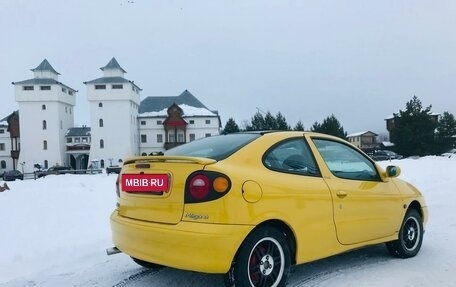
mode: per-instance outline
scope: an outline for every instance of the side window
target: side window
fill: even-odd
[[[381,180],[373,163],[359,152],[353,148],[349,146],[339,142],[323,139],[312,139],[330,171],[337,177],[346,179],[359,180],[376,181]]]
[[[297,139],[286,140],[277,144],[268,150],[263,157],[263,163],[267,168],[275,171],[312,176],[320,176],[319,170],[312,154],[307,144],[303,138],[295,138]]]

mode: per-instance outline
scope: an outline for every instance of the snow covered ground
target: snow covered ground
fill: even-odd
[[[116,199],[114,184],[116,175],[99,174],[95,175],[70,175],[50,176],[36,180],[8,182],[11,190],[0,193],[0,287],[13,286],[168,286],[223,286],[223,279],[221,275],[204,274],[167,268],[152,271],[139,267],[124,254],[109,256],[105,255],[105,249],[112,246],[110,237],[109,216],[115,205]],[[456,158],[426,157],[419,159],[407,159],[390,162],[381,162],[382,167],[394,163],[402,168],[402,178],[417,186],[424,194],[429,207],[430,215],[422,248],[417,257],[404,260],[394,258],[389,255],[383,245],[373,246],[315,262],[293,267],[288,286],[456,286]]]

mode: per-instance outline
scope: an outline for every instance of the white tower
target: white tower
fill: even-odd
[[[35,164],[39,164],[44,167],[49,167],[53,165],[68,165],[65,161],[65,134],[68,129],[74,125],[74,117],[73,108],[75,105],[75,94],[77,91],[65,85],[58,81],[58,74],[45,58],[39,66],[31,70],[34,72],[34,78],[18,82],[13,82],[15,89],[15,97],[19,107],[19,117],[21,145],[19,159],[19,164],[24,166],[24,172],[33,172]]]
[[[111,165],[118,165],[124,158],[139,155],[138,123],[137,121],[140,98],[139,93],[141,90],[135,83],[124,78],[125,71],[118,63],[114,57],[106,66],[100,68],[103,72],[103,77],[83,83],[87,85],[87,95],[89,103],[91,131],[91,144],[89,161],[95,169],[97,166],[102,168]]]

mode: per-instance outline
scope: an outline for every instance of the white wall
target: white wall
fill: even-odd
[[[21,144],[19,163],[25,162],[24,169],[25,172],[32,172],[36,163],[43,165],[47,159],[49,167],[55,165],[66,165],[65,150],[65,140],[64,136],[69,127],[74,127],[74,109],[75,97],[63,92],[61,85],[51,85],[51,90],[43,91],[36,85],[34,91],[24,91],[21,85],[16,85],[16,101],[18,101],[20,122]],[[48,149],[44,150],[43,143],[46,139]],[[46,120],[46,129],[43,131],[43,121]],[[43,110],[42,105],[47,107]]]
[[[0,175],[4,173],[3,172],[14,169],[13,168],[13,161],[11,157],[11,140],[9,132],[7,130],[8,126],[6,125],[0,125],[0,144],[4,144],[4,150],[0,150],[0,162],[5,160],[6,166],[5,168],[1,168],[1,164],[0,167]]]
[[[140,154],[144,153],[149,154],[152,152],[161,152],[165,151],[164,144],[169,140],[165,138],[166,133],[163,124],[157,124],[158,120],[162,123],[166,120],[167,116],[145,117],[140,115],[138,119],[139,127],[139,141],[144,133],[147,137],[147,143],[139,143],[140,150]],[[218,116],[189,116],[183,118],[188,124],[186,128],[186,136],[185,141],[190,143],[190,134],[195,134],[195,140],[205,137],[207,133],[212,136],[220,134],[219,121]],[[162,143],[157,143],[157,134],[161,134],[163,139]],[[141,121],[145,121],[146,125],[141,125]],[[209,120],[209,125],[205,122]]]
[[[87,84],[90,113],[91,141],[91,147],[89,161],[96,160],[104,160],[105,166],[109,166],[109,159],[113,159],[113,164],[119,164],[119,159],[139,155],[138,125],[137,121],[139,102],[139,95],[137,89],[133,90],[131,83],[122,83],[124,89],[112,89],[112,84],[106,84],[106,90],[96,90],[94,84]],[[100,148],[100,140],[104,140],[104,148]],[[99,120],[103,119],[103,127],[100,127]],[[102,107],[98,106],[102,102]]]

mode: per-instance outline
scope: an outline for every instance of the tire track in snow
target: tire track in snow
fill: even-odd
[[[287,287],[315,287],[325,285],[326,281],[331,280],[338,277],[345,276],[352,271],[354,272],[361,269],[383,264],[395,259],[388,254],[383,245],[379,245],[360,249],[313,262],[292,267]],[[160,269],[143,269],[129,276],[115,284],[111,287],[138,286],[144,286],[152,281],[154,286],[185,286],[195,286],[202,287],[206,286],[210,287],[217,286],[223,281],[221,276],[188,271],[179,270],[171,268],[164,268]]]
[[[139,280],[140,280],[145,277],[148,276],[158,273],[161,269],[146,269],[133,274],[117,283],[111,286],[114,287],[120,287],[127,286],[127,285]]]
[[[295,265],[288,282],[288,286],[299,287],[308,287],[319,286],[328,280],[344,275],[352,270],[357,270],[387,262],[395,259],[386,252],[383,246],[378,245],[345,253],[317,261],[301,265],[296,266]]]

